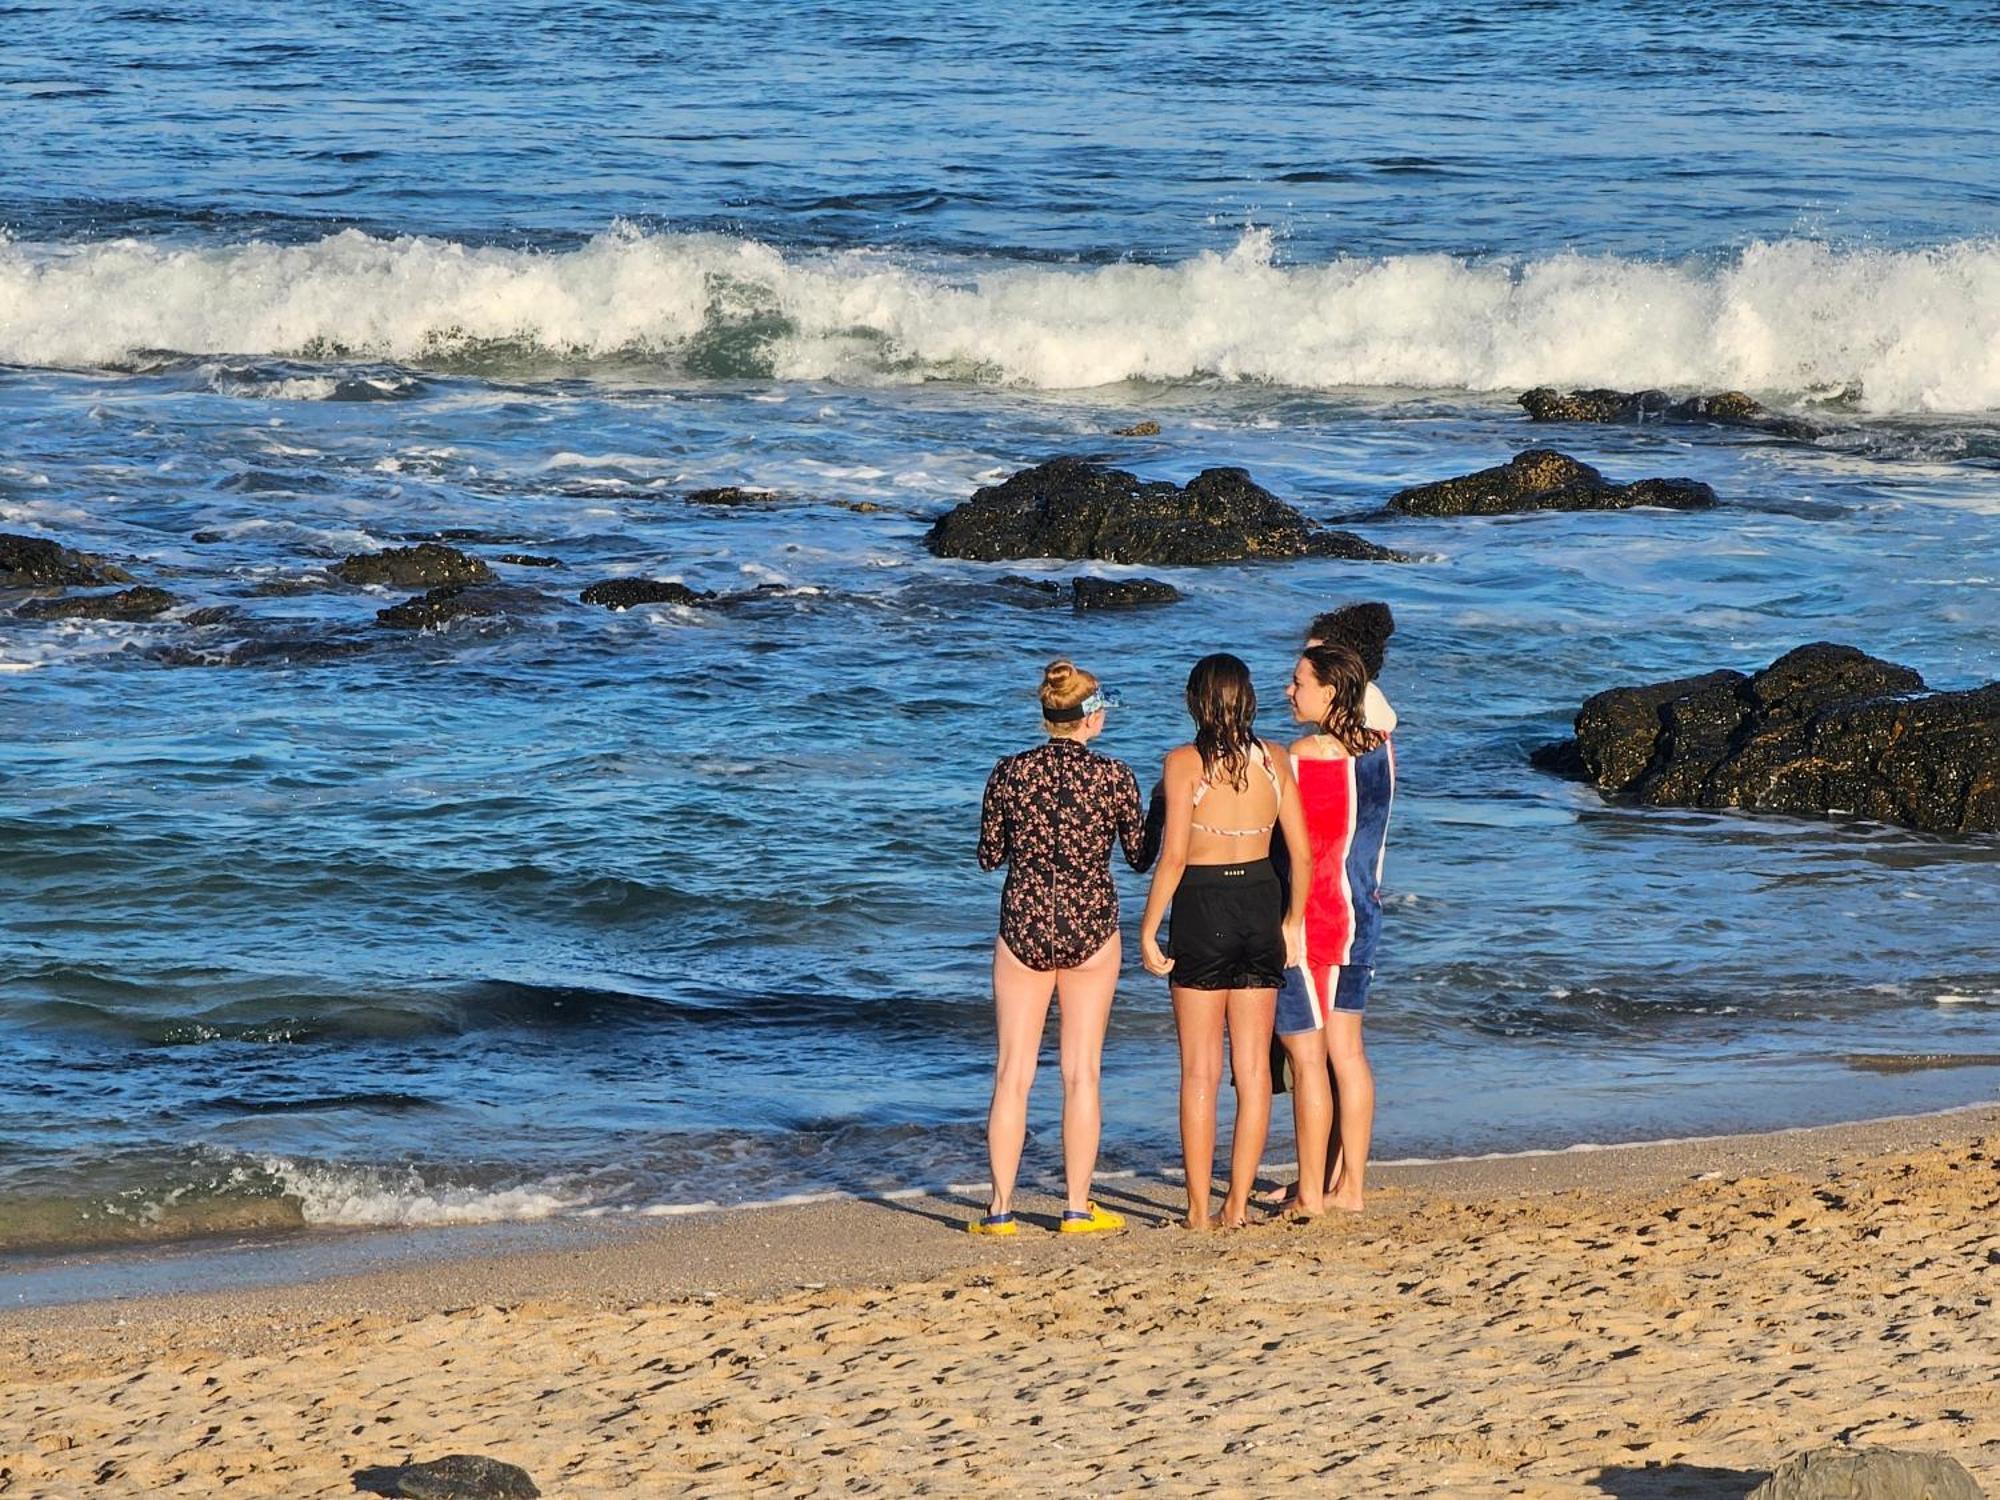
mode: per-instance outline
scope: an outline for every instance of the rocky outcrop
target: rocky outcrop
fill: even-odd
[[[1157,420],[1145,419],[1128,426],[1114,429],[1111,435],[1123,437],[1146,437],[1159,435],[1161,428]]]
[[[1843,645],[1819,643],[1798,648],[1753,675],[1727,670],[1657,684],[1609,689],[1584,703],[1575,718],[1576,738],[1539,749],[1532,758],[1541,769],[1583,776],[1603,791],[1652,805],[1862,817],[1934,833],[2000,832],[2000,682],[1964,692],[1928,692],[1919,673]]]
[[[1048,557],[1162,565],[1188,565],[1257,559],[1331,557],[1367,560],[1404,560],[1401,555],[1347,533],[1324,529],[1256,484],[1239,468],[1206,469],[1183,488],[1166,481],[1140,481],[1132,473],[1063,457],[1020,472],[1001,483],[977,490],[969,500],[936,519],[924,541],[935,555],[989,561]]]
[[[1882,1448],[1864,1449],[1827,1448],[1800,1455],[1786,1462],[1748,1494],[1747,1500],[1983,1500],[1983,1490],[1964,1467],[1948,1456]]]
[[[411,1500],[537,1500],[541,1493],[529,1474],[518,1466],[483,1455],[452,1454],[432,1461],[361,1469],[352,1476],[356,1490]]]
[[[1422,516],[1486,515],[1549,510],[1569,511],[1626,509],[1643,506],[1691,509],[1711,508],[1718,502],[1714,491],[1706,484],[1686,478],[1654,478],[1619,485],[1593,467],[1552,449],[1529,449],[1502,465],[1464,476],[1401,490],[1388,500],[1389,511]]]
[[[0,534],[0,589],[60,586],[92,586],[134,582],[128,572],[95,556],[68,549],[50,539],[16,534]]]
[[[74,619],[129,621],[149,619],[173,607],[177,600],[169,592],[150,586],[136,586],[113,594],[75,595],[27,600],[14,611],[18,617],[43,620]]]
[[[617,611],[650,604],[698,605],[714,601],[716,597],[712,592],[697,591],[682,583],[641,578],[621,578],[597,582],[584,588],[579,595],[580,602]]]
[[[1660,389],[1626,393],[1606,388],[1560,392],[1547,386],[1529,390],[1516,399],[1533,421],[1616,423],[1669,422],[1702,423],[1754,430],[1789,439],[1808,440],[1824,435],[1827,429],[1804,419],[1773,412],[1742,392],[1732,391],[1688,397],[1678,401]]]
[[[553,556],[522,553],[505,553],[498,556],[496,560],[502,563],[516,566],[546,569],[562,568],[566,566],[561,559]]]
[[[425,594],[377,611],[376,623],[391,628],[413,630],[436,630],[461,617],[493,617],[503,613],[498,601],[488,592],[471,586],[454,584],[430,589]]]
[[[403,588],[427,588],[488,582],[494,577],[485,563],[452,547],[429,541],[414,546],[388,549],[378,553],[351,555],[329,570],[342,581],[356,585],[385,585]]]

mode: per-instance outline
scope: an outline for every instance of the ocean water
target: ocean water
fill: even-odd
[[[986,769],[1037,736],[1031,690],[1045,659],[1071,653],[1126,694],[1100,747],[1151,772],[1183,732],[1179,683],[1195,656],[1237,649],[1277,698],[1304,621],[1342,600],[1386,599],[1400,621],[1383,682],[1402,714],[1385,945],[1369,1025],[1387,1157],[1520,1149],[1853,1119],[1989,1099],[2000,1082],[2000,845],[1858,824],[1639,810],[1531,771],[1525,757],[1602,686],[1767,660],[1807,640],[1849,641],[1955,688],[1999,677],[2000,371],[2000,60],[1983,7],[1589,5],[1310,7],[939,6],[412,3],[280,11],[244,4],[0,4],[0,527],[105,554],[182,601],[154,623],[0,622],[0,1251],[201,1235],[630,1213],[982,1178],[996,877],[970,858]],[[1100,456],[1151,478],[1238,464],[1288,500],[1424,560],[1167,569],[936,561],[918,542],[929,519],[979,485],[1058,452]],[[1547,442],[1623,477],[1685,473],[1717,487],[1721,510],[1434,521],[1370,518],[1387,493]],[[1698,427],[1530,428],[1512,398],[1530,384],[1744,388],[1831,429],[1811,444]],[[1172,1027],[1163,990],[1130,964],[1106,1053],[1106,1166],[1149,1171],[1176,1158]],[[341,556],[433,537],[487,558],[513,590],[506,616],[406,634],[373,623],[403,593],[330,584]],[[1166,611],[1098,616],[1028,606],[1004,573],[1160,575],[1188,595]],[[634,573],[743,596],[718,609],[582,607],[583,584]],[[1034,1115],[1029,1175],[1056,1169],[1053,1094]],[[769,502],[721,509],[682,498],[717,484],[770,489]]]

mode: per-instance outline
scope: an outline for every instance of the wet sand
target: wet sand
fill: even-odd
[[[521,1463],[549,1494],[933,1493],[991,1484],[1031,1493],[1262,1493],[1298,1479],[1336,1495],[1735,1496],[1794,1451],[1836,1441],[1944,1450],[2000,1494],[2000,1162],[2000,1107],[1943,1116],[1680,1144],[1383,1169],[1367,1216],[1209,1236],[1166,1228],[1179,1208],[1172,1183],[1111,1181],[1099,1196],[1133,1221],[1124,1235],[1075,1239],[1051,1233],[1057,1203],[1029,1200],[1026,1229],[1013,1241],[979,1241],[956,1231],[972,1204],[941,1199],[828,1203],[556,1232],[537,1249],[455,1258],[297,1284],[29,1309],[0,1315],[0,1495],[353,1495],[372,1467],[462,1450]]]

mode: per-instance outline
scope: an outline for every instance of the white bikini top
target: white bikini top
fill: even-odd
[[[1275,810],[1272,820],[1257,828],[1243,829],[1222,828],[1191,821],[1192,830],[1223,837],[1251,837],[1270,833],[1278,821]],[[1267,755],[1261,740],[1252,741],[1251,756],[1270,779],[1274,795],[1282,802],[1281,784],[1277,771]],[[1205,772],[1193,792],[1192,805],[1198,807],[1212,786]]]

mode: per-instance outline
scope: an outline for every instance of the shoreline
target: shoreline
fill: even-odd
[[[0,1341],[16,1317],[91,1306],[142,1308],[195,1296],[295,1292],[340,1282],[389,1288],[447,1267],[559,1256],[649,1257],[649,1240],[745,1239],[761,1216],[779,1216],[787,1231],[805,1223],[813,1239],[821,1216],[872,1222],[868,1207],[909,1212],[956,1225],[989,1190],[985,1180],[869,1192],[806,1192],[736,1204],[685,1204],[468,1224],[397,1224],[311,1228],[280,1234],[215,1234],[182,1240],[18,1252],[0,1259]],[[1773,1162],[1787,1157],[1775,1147],[1789,1138],[1841,1140],[1854,1131],[1892,1141],[1913,1138],[1934,1122],[1991,1115],[2000,1131],[2000,1099],[1930,1110],[1769,1130],[1550,1146],[1449,1156],[1414,1156],[1369,1162],[1371,1186],[1497,1195],[1508,1190],[1565,1190],[1554,1179],[1576,1186],[1628,1186],[1660,1179],[1667,1154],[1690,1152],[1733,1162]],[[1178,1214],[1181,1169],[1165,1165],[1151,1173],[1133,1168],[1097,1175],[1099,1198],[1129,1198],[1153,1216]],[[726,1277],[715,1289],[671,1282],[659,1290],[663,1297],[743,1290]],[[1024,1203],[1057,1202],[1053,1182],[1019,1190]],[[1259,1180],[1288,1179],[1289,1162],[1263,1162]],[[771,1290],[752,1275],[749,1290]],[[391,1290],[400,1307],[415,1305]]]
[[[904,1187],[874,1194],[827,1190],[731,1204],[707,1202],[466,1223],[313,1226],[277,1233],[222,1233],[154,1242],[118,1242],[18,1251],[0,1255],[0,1332],[16,1314],[99,1303],[125,1305],[183,1297],[182,1283],[198,1278],[217,1294],[312,1286],[317,1283],[416,1274],[426,1267],[541,1253],[587,1253],[647,1237],[667,1225],[839,1208],[920,1204],[971,1206],[990,1184],[980,1181]],[[1413,1175],[1416,1185],[1449,1183],[1454,1169],[1504,1171],[1509,1164],[1579,1161],[1603,1155],[1691,1150],[1751,1151],[1756,1143],[1836,1132],[1884,1130],[2000,1110],[2000,1099],[1824,1124],[1631,1141],[1596,1142],[1448,1156],[1378,1159],[1369,1165],[1376,1185]],[[1094,1181],[1107,1194],[1132,1193],[1157,1206],[1174,1200],[1182,1174],[1177,1166],[1101,1172]],[[1026,1202],[1052,1197],[1057,1188],[1052,1178],[1020,1190]],[[1259,1169],[1262,1180],[1286,1180],[1291,1163],[1269,1160]]]
[[[1051,1233],[1060,1199],[1034,1195],[1014,1240],[967,1237],[963,1199],[851,1200],[682,1217],[310,1281],[23,1309],[0,1314],[0,1473],[32,1494],[351,1495],[380,1466],[463,1451],[523,1465],[547,1493],[915,1492],[1003,1483],[1022,1493],[1261,1492],[1303,1478],[1333,1492],[1393,1496],[1496,1493],[1647,1500],[1742,1495],[1791,1453],[1838,1442],[1948,1452],[1988,1486],[2000,1481],[2000,1402],[1986,1369],[1999,1331],[1989,1267],[2000,1262],[2000,1103],[1943,1114],[1696,1141],[1384,1168],[1367,1215],[1209,1235],[1170,1230],[1179,1191],[1160,1179],[1106,1185],[1100,1199],[1129,1215],[1126,1234],[1080,1238]]]
[[[557,1295],[602,1307],[719,1296],[757,1296],[799,1285],[847,1286],[939,1273],[1004,1254],[1029,1265],[1041,1239],[1070,1250],[1079,1242],[1033,1231],[1055,1225],[1060,1197],[1047,1189],[1020,1192],[1027,1233],[1011,1241],[981,1241],[957,1231],[986,1191],[984,1182],[865,1195],[816,1194],[761,1203],[457,1226],[366,1228],[255,1241],[173,1242],[146,1251],[120,1247],[59,1257],[0,1276],[0,1299],[14,1292],[13,1278],[38,1276],[83,1287],[97,1274],[139,1286],[177,1276],[207,1276],[230,1257],[272,1262],[278,1273],[220,1282],[200,1291],[172,1288],[0,1304],[0,1359],[19,1335],[75,1333],[112,1322],[121,1331],[195,1316],[219,1318],[218,1331],[268,1312],[290,1327],[304,1315],[338,1316],[346,1306],[382,1315],[419,1316],[520,1294]],[[1652,1192],[1698,1175],[1797,1171],[1842,1155],[1942,1146],[2000,1134],[2000,1100],[1941,1110],[1779,1130],[1370,1163],[1371,1196],[1392,1201],[1414,1194],[1487,1202],[1512,1195]],[[1097,1178],[1097,1197],[1133,1218],[1129,1234],[1083,1241],[1107,1246],[1172,1224],[1183,1204],[1177,1174],[1130,1171]],[[939,1233],[897,1233],[896,1215],[929,1221]],[[116,1277],[120,1267],[153,1268],[156,1274]],[[1266,1163],[1262,1180],[1276,1180],[1283,1163]]]

